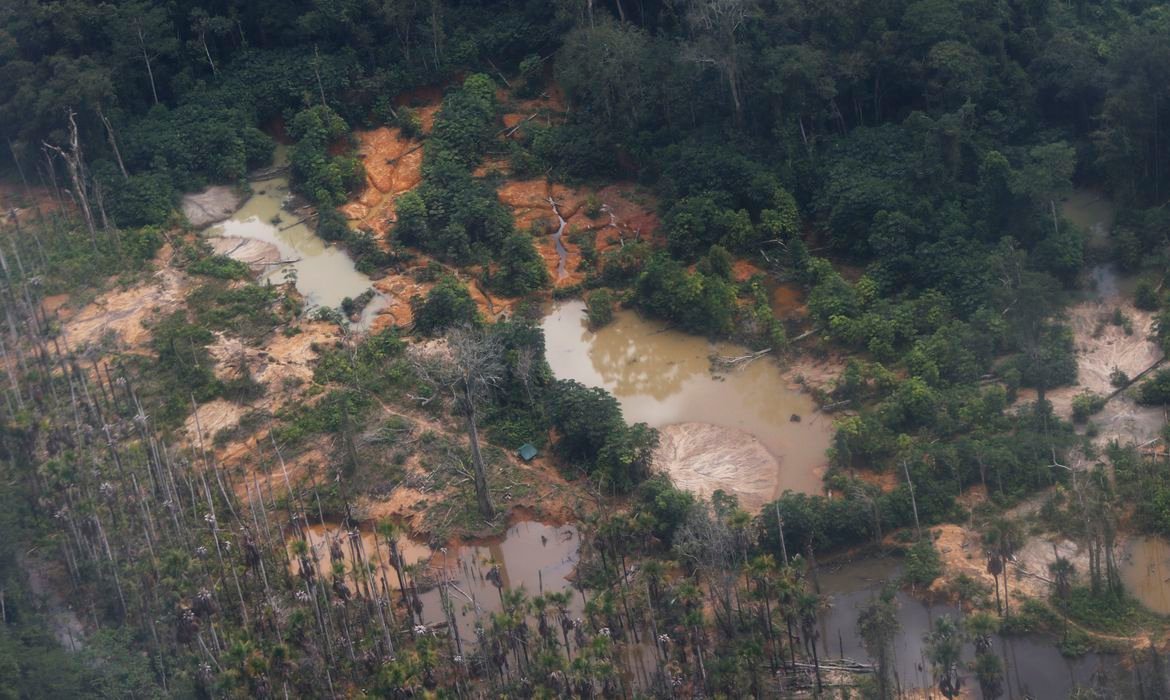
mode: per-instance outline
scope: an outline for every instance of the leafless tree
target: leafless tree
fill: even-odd
[[[489,398],[492,390],[500,384],[504,375],[503,346],[498,338],[481,330],[463,328],[450,331],[446,337],[447,353],[416,354],[415,363],[421,375],[439,391],[449,392],[455,408],[466,420],[472,460],[477,501],[481,515],[486,519],[493,519],[495,512],[488,486],[486,468],[480,449],[477,423],[479,410]]]
[[[741,121],[743,110],[739,84],[738,35],[749,18],[758,11],[757,0],[687,0],[685,9],[687,20],[694,34],[695,40],[689,53],[693,61],[716,66],[723,75],[729,89],[736,121]]]
[[[96,228],[92,211],[89,204],[86,171],[79,138],[74,110],[69,109],[67,113],[69,124],[69,151],[54,145],[44,143],[45,148],[57,154],[65,162],[81,209],[95,250],[97,250],[96,235]]]

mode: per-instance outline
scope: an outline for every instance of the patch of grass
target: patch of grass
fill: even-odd
[[[206,329],[226,331],[248,342],[259,342],[280,324],[281,320],[272,309],[278,294],[274,288],[250,284],[243,286],[230,286],[221,282],[216,282],[203,285],[192,292],[187,299],[188,307],[194,312],[197,323]]]
[[[1080,586],[1072,589],[1067,600],[1060,603],[1060,608],[1070,619],[1091,630],[1113,635],[1130,635],[1140,630],[1144,625],[1153,621],[1152,615],[1144,610],[1135,600],[1126,595],[1107,592],[1095,594],[1090,587]]]
[[[1054,632],[1062,630],[1064,626],[1063,621],[1049,606],[1042,602],[1034,599],[1028,599],[1017,605],[1010,616],[1005,618],[1001,627],[1001,633],[1005,635],[1020,635],[1033,633]]]
[[[213,444],[217,447],[222,447],[235,440],[255,433],[269,417],[268,412],[261,410],[252,410],[243,414],[237,424],[217,431],[213,439]]]
[[[244,263],[224,255],[212,255],[196,260],[187,267],[188,272],[224,280],[238,280],[247,279],[250,275],[250,268]]]

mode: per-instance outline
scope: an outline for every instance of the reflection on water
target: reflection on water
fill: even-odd
[[[354,575],[353,565],[358,555],[377,571],[387,570],[392,572],[392,558],[388,543],[385,538],[366,529],[348,530],[335,525],[309,525],[305,531],[305,542],[309,549],[308,555],[311,561],[315,559],[317,570],[327,576],[332,575],[334,560],[344,563],[348,581],[354,590],[359,590]],[[397,539],[397,549],[404,565],[409,566],[426,560],[432,552],[426,545],[407,538]],[[289,541],[290,571],[297,575],[300,570],[293,544],[295,538]],[[387,576],[387,584],[392,588],[399,588],[399,583],[394,573]]]
[[[1095,247],[1105,247],[1108,243],[1108,235],[1115,217],[1115,209],[1112,202],[1104,193],[1090,189],[1076,189],[1061,203],[1060,212],[1062,217],[1089,234],[1088,244]]]
[[[1064,658],[1051,639],[1035,636],[997,637],[993,638],[993,646],[1003,662],[1005,678],[1004,698],[1067,698],[1076,686],[1103,686],[1117,688],[1117,683],[1128,684],[1128,675],[1116,679],[1118,658],[1108,655],[1089,654],[1073,659]],[[885,582],[896,580],[901,572],[900,564],[891,559],[871,558],[848,563],[835,572],[820,575],[822,589],[830,598],[832,606],[821,616],[820,643],[825,656],[872,661],[864,647],[857,629],[857,619],[865,605],[879,594]],[[960,617],[958,608],[947,605],[928,605],[899,590],[896,596],[900,628],[894,642],[896,680],[901,689],[930,688],[933,684],[924,638],[939,616]],[[965,670],[963,686],[977,694],[978,682],[970,671]],[[974,646],[966,644],[963,651],[963,661],[974,661]]]
[[[585,325],[582,301],[557,303],[543,321],[548,361],[556,377],[608,389],[620,402],[627,422],[644,422],[656,428],[683,422],[707,423],[744,430],[758,438],[781,463],[780,489],[818,494],[832,435],[832,419],[818,412],[812,398],[788,386],[771,359],[761,359],[719,378],[710,374],[710,356],[714,351],[731,356],[745,351],[731,344],[712,344],[703,338],[664,329],[664,324],[647,320],[631,311],[618,311],[613,322],[593,334]]]
[[[453,584],[455,611],[464,639],[473,637],[475,620],[500,611],[500,594],[487,573],[497,567],[503,590],[523,588],[529,596],[571,590],[570,578],[577,563],[578,533],[574,526],[558,527],[535,522],[522,522],[508,529],[504,536],[483,541],[473,545],[457,545],[436,550],[403,536],[396,540],[409,587],[446,580]],[[363,593],[363,588],[355,574],[355,550],[360,543],[360,555],[369,565],[376,588],[400,589],[387,539],[365,529],[348,531],[338,526],[311,525],[307,528],[305,540],[315,558],[317,571],[327,580],[332,576],[334,560],[345,564],[346,577],[355,593]],[[438,589],[424,586],[425,592],[418,594],[423,606],[422,621],[432,625],[446,622]],[[299,564],[294,554],[297,538],[289,540],[291,572],[299,573]],[[571,596],[570,610],[577,614],[581,611],[580,594]]]
[[[452,583],[454,611],[463,640],[474,639],[476,622],[486,625],[490,614],[501,611],[500,591],[492,581],[488,573],[497,567],[503,591],[523,588],[529,597],[555,592],[570,591],[570,609],[577,615],[581,609],[580,594],[574,593],[569,580],[578,560],[578,532],[574,526],[553,526],[535,522],[522,522],[508,529],[504,536],[474,545],[458,546],[434,553],[429,563],[430,577],[437,580],[444,576]],[[419,595],[423,603],[422,620],[428,624],[439,624],[445,621],[438,588]]]
[[[1129,541],[1124,559],[1121,564],[1121,574],[1125,589],[1148,609],[1159,614],[1170,615],[1170,543],[1159,537],[1135,537]]]
[[[207,236],[259,240],[275,247],[283,264],[273,264],[261,277],[278,285],[295,276],[296,287],[311,306],[338,307],[345,297],[356,298],[372,286],[369,277],[355,269],[354,262],[343,249],[326,243],[305,223],[299,221],[299,215],[283,209],[283,203],[290,194],[288,179],[285,175],[252,182],[253,194],[230,219],[207,228]],[[382,297],[375,297],[363,315],[363,325],[386,303]],[[274,161],[275,165],[287,164],[287,147],[278,145]]]
[[[1090,189],[1077,189],[1062,202],[1060,210],[1062,217],[1082,230],[1087,234],[1086,244],[1089,249],[1105,250],[1109,249],[1109,236],[1115,217],[1115,208],[1111,200],[1103,193]],[[1089,270],[1091,283],[1099,299],[1103,301],[1118,298],[1123,292],[1132,293],[1132,289],[1123,289],[1124,284],[1116,265],[1110,261],[1095,266]]]

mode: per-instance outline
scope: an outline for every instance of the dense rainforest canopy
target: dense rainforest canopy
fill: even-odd
[[[3,241],[5,375],[0,474],[20,488],[1,495],[0,590],[0,697],[355,695],[411,697],[428,692],[597,697],[628,693],[609,645],[648,634],[661,670],[646,694],[775,695],[772,680],[811,661],[823,691],[816,641],[818,605],[801,559],[908,533],[907,581],[926,587],[939,575],[938,555],[921,526],[977,517],[962,494],[979,486],[994,515],[979,514],[996,602],[982,591],[983,621],[931,631],[929,659],[943,695],[954,696],[961,635],[977,645],[976,672],[985,698],[1003,691],[991,631],[1057,631],[1056,613],[1038,603],[1013,622],[1006,570],[1024,535],[998,511],[1049,488],[1044,520],[1093,548],[1089,586],[1078,587],[1062,564],[1051,571],[1054,609],[1087,626],[1128,611],[1113,562],[1119,494],[1133,501],[1136,528],[1170,535],[1166,469],[1114,444],[1108,456],[1117,473],[1067,467],[1067,456],[1100,457],[1045,398],[1078,378],[1076,347],[1062,311],[1099,262],[1137,276],[1135,307],[1160,315],[1152,331],[1163,346],[1170,331],[1161,276],[1170,260],[1170,4],[1148,0],[296,0],[285,1],[9,0],[0,7],[0,174],[13,190],[48,192],[79,220],[45,224],[32,242],[20,232]],[[620,303],[689,333],[745,344],[755,355],[808,352],[845,357],[840,375],[815,398],[838,415],[823,494],[784,494],[754,518],[721,493],[708,504],[650,472],[659,434],[641,422],[630,426],[610,393],[550,375],[534,303],[518,303],[513,319],[492,323],[476,300],[489,294],[538,303],[554,282],[532,240],[498,196],[502,163],[511,176],[584,186],[624,180],[653,193],[659,230],[602,251],[581,239],[580,281],[550,293],[585,297],[590,325],[605,326]],[[299,527],[309,514],[350,521],[348,479],[383,494],[405,482],[408,461],[442,453],[449,485],[475,483],[475,496],[453,502],[466,532],[501,518],[502,451],[532,441],[595,501],[579,572],[587,622],[569,620],[569,600],[497,586],[501,612],[480,635],[476,660],[443,677],[448,640],[415,625],[416,599],[370,601],[371,581],[313,568],[305,541],[268,543],[223,483],[169,453],[192,406],[220,400],[251,408],[225,442],[252,429],[273,463],[328,435],[329,483],[302,483],[266,507]],[[362,272],[377,276],[424,255],[410,326],[319,345],[304,398],[267,414],[252,406],[267,390],[244,370],[225,379],[210,348],[226,335],[246,346],[300,333],[301,304],[272,285],[250,284],[248,267],[182,238],[181,195],[216,184],[249,190],[248,173],[268,165],[286,147],[292,188],[313,207],[317,235],[343,244]],[[73,355],[39,300],[142,275],[166,243],[172,264],[199,281],[182,308],[153,323],[145,348],[97,371],[101,346]],[[350,224],[339,211],[367,182],[353,131],[386,126],[420,142],[419,185],[397,196],[392,224],[384,235]],[[65,653],[32,602],[51,576],[29,563],[39,546],[61,550],[74,590],[84,590],[94,631],[84,651]],[[1060,214],[1073,185],[1106,195],[1119,212],[1109,235],[1097,238]],[[886,658],[893,592],[865,609],[860,630],[873,659]],[[798,287],[808,310],[799,329],[774,316],[764,278]],[[557,118],[502,124],[501,102],[546,96],[563,104]],[[1162,370],[1135,390],[1140,404],[1170,404],[1170,372]],[[454,419],[470,448],[438,429],[405,444],[409,421],[432,426]],[[1073,399],[1071,417],[1083,423],[1108,400],[1088,393]],[[421,347],[446,342],[447,356],[418,357],[402,337],[409,331]],[[882,660],[866,696],[893,697]],[[369,297],[319,316],[345,323]],[[231,512],[236,550],[218,549]],[[424,130],[419,106],[438,103]],[[1119,393],[1139,377],[1111,377]],[[760,274],[736,277],[743,260]],[[364,585],[368,606],[350,603]]]

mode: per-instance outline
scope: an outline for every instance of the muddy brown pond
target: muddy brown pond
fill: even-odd
[[[1170,543],[1159,537],[1139,537],[1131,538],[1126,547],[1124,557],[1120,564],[1121,578],[1127,592],[1149,610],[1162,615],[1170,615]]]
[[[1077,687],[1093,688],[1102,694],[1087,697],[1127,697],[1133,678],[1131,672],[1121,667],[1117,655],[1087,654],[1074,658],[1063,657],[1052,638],[1031,635],[1004,637],[993,636],[993,647],[1004,665],[1004,699],[1068,698]],[[823,658],[847,658],[872,661],[862,643],[857,623],[861,610],[881,592],[884,585],[898,579],[901,573],[900,561],[889,558],[866,558],[835,566],[825,566],[819,576],[821,587],[828,600],[828,608],[821,616],[818,642]],[[925,637],[937,619],[943,616],[960,617],[960,611],[955,606],[927,604],[900,590],[896,595],[899,629],[893,642],[895,683],[902,690],[932,687],[931,665],[927,659]],[[964,663],[963,676],[964,697],[978,697],[978,681]],[[975,658],[974,645],[966,643],[961,656],[965,663]]]
[[[418,586],[424,590],[419,596],[423,607],[421,617],[423,624],[432,625],[446,623],[438,592],[430,583],[445,579],[451,583],[453,606],[463,639],[473,639],[476,621],[500,610],[500,594],[487,573],[496,567],[503,590],[524,588],[529,596],[571,590],[570,580],[578,559],[578,531],[573,525],[556,526],[523,520],[512,526],[501,537],[436,549],[406,537],[399,537],[395,542],[404,567],[407,588]],[[364,584],[355,580],[353,550],[349,533],[335,525],[313,525],[308,528],[305,540],[315,558],[317,570],[330,576],[335,560],[331,552],[333,542],[338,544],[348,583],[359,593]],[[360,537],[363,557],[368,561],[376,589],[400,590],[388,543],[384,537],[366,529],[356,530]],[[295,555],[295,538],[289,541],[290,569],[294,574],[300,571]],[[571,610],[579,612],[582,604],[579,593],[573,593]]]
[[[337,308],[345,298],[356,298],[372,287],[370,278],[356,269],[353,261],[346,251],[321,239],[309,225],[284,207],[290,196],[289,181],[285,174],[251,182],[253,193],[229,219],[206,229],[205,236],[245,242],[258,241],[272,247],[277,254],[277,259],[261,262],[260,278],[278,284],[291,279],[310,306]],[[387,302],[380,294],[366,306],[358,325],[364,327]],[[288,163],[287,146],[278,146],[274,158],[275,168]]]
[[[571,618],[584,617],[584,595],[572,583],[580,546],[579,531],[571,525],[557,526],[523,520],[509,528],[503,536],[469,544],[435,549],[401,536],[397,541],[408,588],[418,586],[421,608],[415,621],[435,629],[449,624],[435,581],[448,580],[457,631],[465,651],[475,647],[476,627],[489,624],[491,614],[501,611],[501,591],[523,588],[530,597],[551,592],[568,592],[566,610]],[[1065,698],[1077,687],[1092,687],[1110,694],[1103,697],[1124,697],[1133,682],[1133,672],[1121,667],[1117,656],[1090,654],[1071,659],[1062,656],[1052,639],[1034,636],[994,637],[994,647],[1005,666],[1005,698]],[[826,603],[820,616],[817,642],[823,659],[842,657],[872,662],[858,634],[857,619],[862,609],[888,582],[896,582],[903,571],[899,559],[874,557],[822,566],[818,578]],[[896,595],[899,628],[893,644],[896,684],[903,690],[933,687],[924,638],[938,617],[960,615],[954,606],[925,604],[901,590]],[[379,595],[401,596],[385,538],[364,530],[357,530]],[[320,571],[328,572],[332,565],[331,540],[339,543],[349,582],[361,594],[361,584],[354,582],[348,533],[333,525],[309,527],[307,540]],[[624,660],[625,679],[636,687],[649,687],[656,664],[653,645],[628,639],[617,648]],[[970,670],[964,671],[964,688],[979,687]],[[962,652],[965,662],[974,659],[974,648],[968,643]],[[493,568],[499,571],[500,589],[493,582]]]
[[[570,301],[555,304],[543,321],[547,358],[555,377],[609,390],[618,400],[628,423],[643,422],[660,429],[677,424],[706,424],[731,429],[728,440],[740,443],[743,432],[758,441],[775,460],[773,481],[765,500],[771,500],[786,490],[819,494],[833,432],[831,417],[817,411],[811,397],[790,386],[772,359],[766,357],[720,376],[711,374],[711,354],[739,355],[746,351],[742,348],[667,329],[662,322],[648,320],[631,311],[619,311],[611,323],[595,332],[589,330],[585,321],[583,301]],[[725,465],[734,481],[736,463]],[[727,450],[728,460],[735,460],[734,450]]]

